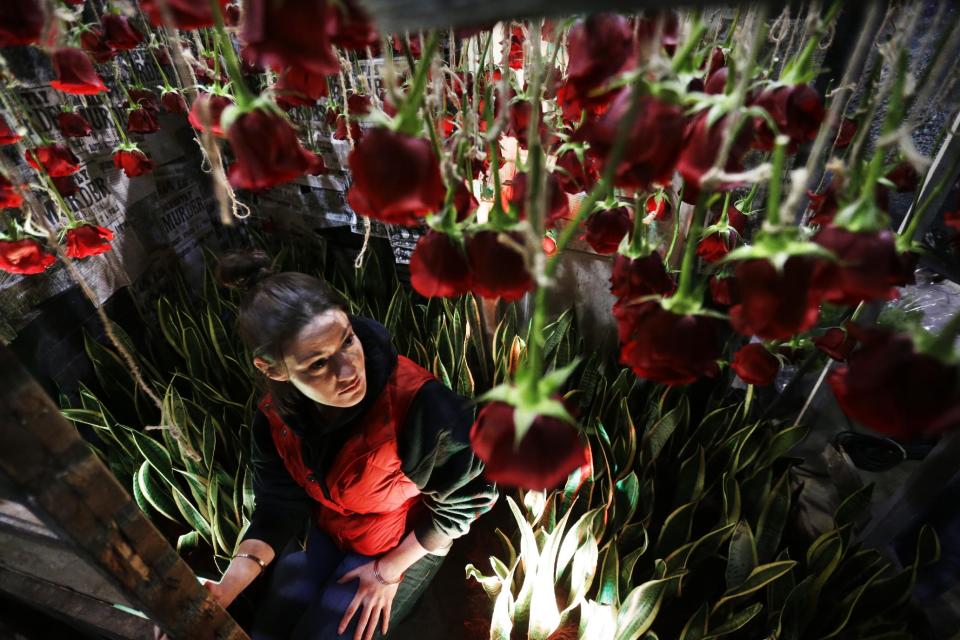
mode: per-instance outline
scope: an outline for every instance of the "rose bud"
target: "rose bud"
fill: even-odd
[[[413,34],[409,34],[409,46],[411,55],[415,58],[417,58],[421,55],[422,49],[421,41],[419,35]],[[392,45],[395,55],[402,56],[404,55],[404,45],[407,41],[407,37],[401,34],[394,34],[392,37]]]
[[[290,181],[315,168],[316,155],[302,147],[291,124],[281,115],[263,108],[259,108],[239,115],[229,126],[227,137],[236,160],[228,169],[229,182],[235,189],[259,190]]]
[[[896,190],[899,193],[916,191],[918,186],[919,176],[917,172],[909,162],[902,161],[886,174],[885,178],[893,183]]]
[[[836,361],[843,362],[847,360],[850,354],[857,344],[857,341],[849,331],[836,327],[827,330],[823,335],[813,338],[814,345],[820,350]]]
[[[160,99],[161,104],[164,110],[170,114],[187,114],[188,108],[185,99],[177,90],[172,90],[163,92]]]
[[[92,133],[92,126],[83,116],[76,112],[70,111],[68,112],[60,112],[57,116],[57,126],[61,133],[65,137],[84,137]]]
[[[645,207],[648,220],[657,221],[669,220],[672,215],[672,206],[669,200],[664,196],[653,195],[648,197],[645,203]]]
[[[501,298],[505,301],[519,300],[526,292],[533,290],[534,284],[524,262],[524,256],[512,246],[500,241],[498,231],[483,230],[473,234],[467,242],[467,251],[472,277],[472,289],[474,293],[486,298]],[[502,232],[516,244],[523,246],[523,236],[516,232]]]
[[[472,449],[484,464],[484,474],[487,479],[505,486],[521,487],[530,490],[542,490],[554,488],[564,482],[569,475],[587,462],[587,446],[575,426],[557,418],[539,415],[535,418],[517,447],[514,417],[515,407],[495,400],[483,407],[470,431],[470,440]]]
[[[351,93],[347,99],[347,108],[350,114],[354,116],[367,115],[371,113],[373,109],[373,104],[372,100],[369,96],[361,94]]]
[[[130,102],[143,108],[155,115],[159,115],[161,105],[155,94],[147,89],[134,87],[127,90]],[[127,106],[131,106],[128,102]]]
[[[558,178],[552,173],[548,173],[546,179],[546,186],[548,202],[545,223],[545,227],[554,227],[562,219],[570,216],[567,197],[560,187]],[[520,220],[526,219],[526,208],[528,175],[524,173],[516,173],[512,180],[509,192],[504,190],[507,200],[505,207],[516,211]]]
[[[730,321],[734,330],[746,336],[755,335],[766,340],[779,340],[804,332],[816,324],[819,314],[819,293],[814,286],[814,278],[819,260],[808,256],[793,255],[789,257],[780,270],[768,259],[751,259],[737,263],[735,270],[739,300],[730,310]]]
[[[719,277],[715,275],[710,277],[709,282],[709,291],[711,299],[717,304],[723,306],[730,306],[740,301],[737,291],[737,281],[735,277]]]
[[[70,175],[78,171],[80,161],[70,149],[62,144],[51,144],[32,149],[28,149],[25,153],[25,158],[30,165],[39,171],[42,165],[43,170],[50,176],[55,177]]]
[[[957,427],[948,418],[955,413],[960,402],[958,395],[958,369],[931,355],[916,352],[911,337],[880,328],[863,329],[853,325],[848,328],[862,345],[848,357],[847,364],[834,369],[827,379],[840,407],[846,415],[874,430],[896,439],[911,440],[946,426]]]
[[[756,99],[755,104],[765,109],[779,128],[780,133],[789,137],[791,152],[795,150],[798,144],[815,139],[825,114],[822,97],[814,88],[807,85],[782,86],[762,92]],[[756,118],[754,122],[756,136],[754,140],[754,148],[765,151],[772,151],[774,144],[774,134],[763,118]]]
[[[714,263],[722,259],[738,244],[738,240],[744,232],[749,219],[737,209],[733,204],[728,207],[728,225],[731,229],[725,232],[718,230],[701,239],[697,245],[696,254],[707,262]]]
[[[65,198],[73,195],[79,192],[79,186],[76,181],[74,175],[67,175],[69,176],[55,177],[50,178],[54,184],[54,186],[60,195]]]
[[[510,46],[509,51],[508,62],[511,69],[519,70],[523,68],[523,64],[524,56],[523,47],[525,39],[522,28],[518,26],[512,26],[511,31]]]
[[[462,249],[447,234],[431,230],[419,238],[410,262],[410,283],[416,291],[425,297],[457,297],[470,292],[471,278],[469,265]]]
[[[348,161],[354,180],[348,194],[348,202],[355,211],[393,224],[410,225],[417,224],[424,215],[441,210],[445,197],[445,189],[441,178],[439,164],[430,141],[381,128],[369,130],[349,154]]]
[[[0,145],[7,145],[14,144],[23,138],[22,136],[11,128],[2,114],[0,114]]]
[[[664,309],[657,300],[630,306],[627,323],[626,340],[621,339],[620,362],[628,366],[639,377],[672,386],[690,384],[703,377],[715,377],[719,371],[717,360],[720,356],[719,335],[720,321],[713,317],[698,315],[680,315]]]
[[[569,194],[574,194],[590,190],[599,179],[600,168],[596,160],[592,155],[585,154],[582,163],[574,150],[568,149],[557,157],[555,174],[558,180],[561,190]]]
[[[759,386],[766,386],[773,383],[780,369],[780,362],[762,343],[749,343],[740,348],[735,355],[731,367],[744,382]]]
[[[837,150],[846,149],[851,143],[856,134],[859,125],[855,119],[846,117],[842,119],[836,135],[834,144]]]
[[[34,44],[38,42],[42,33],[46,18],[43,5],[39,0],[3,0],[0,4],[0,47],[4,47]]]
[[[351,137],[355,144],[360,141],[363,136],[363,131],[358,123],[354,121],[349,122],[349,129],[347,117],[340,115],[335,118],[335,128],[332,138],[338,140],[347,140]],[[333,113],[331,110],[327,113]]]
[[[898,287],[907,285],[912,279],[912,267],[914,260],[909,254],[898,254],[894,233],[889,230],[856,232],[830,225],[822,228],[812,240],[837,255],[838,262],[824,261],[820,264],[816,277],[817,287],[822,290],[823,300],[838,305],[856,305],[862,301],[889,300],[899,297]]]
[[[367,47],[375,48],[379,46],[379,35],[370,18],[356,0],[342,0],[337,3],[331,3],[331,11],[330,19],[327,23],[327,33],[332,44],[350,50],[363,50]]]
[[[104,40],[102,30],[97,26],[92,26],[84,30],[80,35],[80,43],[83,50],[87,52],[94,61],[98,63],[106,63],[120,53],[111,48]]]
[[[528,138],[529,124],[532,112],[532,106],[530,102],[524,99],[520,99],[511,101],[508,110],[508,119],[506,131],[507,135],[515,137],[520,147],[524,148],[528,148]],[[547,136],[549,132],[542,119],[539,121],[539,133],[541,138]],[[545,139],[544,146],[548,146],[551,142]]]
[[[329,92],[326,77],[303,68],[292,67],[285,70],[280,76],[273,88],[277,96],[277,104],[287,110],[300,106],[313,106],[320,98],[327,96]]]
[[[211,134],[220,137],[225,137],[220,121],[224,109],[233,104],[231,99],[223,95],[206,93],[200,93],[194,101],[190,110],[188,121],[195,130],[203,132],[206,124],[211,124]]]
[[[453,205],[456,212],[456,218],[457,222],[462,222],[468,218],[472,212],[478,208],[479,204],[472,192],[465,183],[457,181],[454,185],[454,194]]]
[[[729,72],[726,67],[722,67],[711,73],[704,84],[703,92],[712,95],[720,95],[725,93]]]
[[[113,155],[113,163],[115,168],[122,169],[125,175],[130,178],[135,177],[152,172],[154,167],[153,162],[144,152],[138,149],[117,149]]]
[[[615,186],[645,188],[654,183],[662,184],[670,181],[681,150],[685,121],[680,107],[651,96],[641,96],[639,107],[635,120],[627,134],[626,147],[617,168],[614,180]],[[590,142],[590,152],[604,165],[617,137],[620,121],[628,114],[630,98],[629,90],[623,89],[615,97],[606,111],[595,120],[588,120],[574,135],[575,139]]]
[[[14,184],[5,176],[0,173],[0,209],[5,208],[18,208],[22,205],[23,199],[19,186]]]
[[[140,0],[141,9],[145,12],[151,24],[156,27],[165,27],[162,8],[165,6],[176,28],[182,30],[189,30],[214,27],[214,19],[209,0]],[[218,0],[222,13],[226,10],[227,0]]]
[[[74,48],[61,48],[54,51],[52,55],[52,60],[56,78],[49,84],[53,88],[66,93],[77,95],[94,95],[108,90],[106,86],[94,68],[90,60],[82,50]]]
[[[0,270],[15,274],[23,274],[27,275],[41,273],[53,265],[56,259],[54,254],[47,252],[40,243],[32,239],[22,239],[17,241],[0,240]]]
[[[146,108],[138,107],[128,112],[128,118],[127,127],[128,131],[135,133],[153,133],[159,130],[160,126],[158,121],[154,114]]]
[[[111,230],[95,225],[83,224],[70,229],[66,232],[67,248],[67,255],[76,259],[87,258],[85,257],[101,254],[111,249],[110,241],[115,236]]]
[[[102,16],[101,21],[101,25],[105,43],[115,50],[130,50],[135,48],[141,44],[144,40],[143,36],[129,20],[128,18],[116,14],[108,13]]]
[[[830,183],[826,189],[821,193],[814,193],[808,190],[807,194],[810,201],[808,207],[813,214],[807,222],[811,225],[826,225],[832,222],[839,208],[837,188],[836,181]]]
[[[703,176],[712,168],[722,148],[729,117],[725,116],[710,126],[708,122],[709,109],[705,109],[693,117],[687,125],[683,137],[682,149],[676,167],[688,187],[699,190]],[[749,151],[753,133],[749,122],[742,122],[731,146],[725,168],[725,173],[737,173],[743,169],[742,161],[745,154]],[[715,190],[727,190],[737,187],[739,183],[720,183],[714,186]]]
[[[541,248],[544,253],[547,257],[551,257],[556,254],[557,250],[557,246],[555,238],[550,235],[545,235],[541,240]]]
[[[574,89],[579,99],[588,100],[591,91],[602,86],[616,74],[634,63],[633,52],[633,30],[627,18],[615,13],[602,13],[591,15],[585,19],[578,20],[569,30],[567,38],[567,46],[569,61],[567,71],[568,82]]]
[[[241,30],[240,38],[245,44],[244,57],[252,63],[280,70],[286,67],[299,67],[320,75],[333,74],[340,69],[328,35],[331,21],[335,19],[334,3],[314,0],[286,0],[282,3],[271,0],[248,0],[245,6],[245,15]]]
[[[633,226],[630,211],[627,207],[618,207],[613,209],[594,212],[586,221],[584,238],[595,252],[602,255],[607,255],[615,253],[624,237],[629,233]]]

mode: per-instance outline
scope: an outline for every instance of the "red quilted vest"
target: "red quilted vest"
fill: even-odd
[[[384,553],[397,546],[413,525],[412,521],[421,504],[419,488],[402,471],[397,446],[397,431],[403,424],[410,404],[422,385],[433,377],[430,373],[404,356],[399,356],[397,364],[381,394],[359,422],[356,434],[350,437],[335,458],[326,476],[329,498],[303,461],[300,436],[287,426],[272,405],[272,397],[268,392],[257,405],[269,420],[274,443],[290,474],[315,501],[314,514],[318,527],[330,535],[341,549],[371,556]]]

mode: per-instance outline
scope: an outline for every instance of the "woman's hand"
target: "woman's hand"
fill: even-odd
[[[338,634],[342,634],[358,610],[362,606],[353,640],[371,640],[379,621],[384,635],[387,633],[393,600],[399,587],[399,583],[384,585],[379,582],[374,573],[374,560],[347,573],[337,581],[340,585],[355,579],[359,579],[359,586],[339,625]],[[400,576],[394,576],[384,571],[384,578],[389,581],[398,580]],[[383,563],[380,569],[384,569]]]

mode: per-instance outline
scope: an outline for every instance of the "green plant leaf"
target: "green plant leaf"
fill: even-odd
[[[824,586],[839,565],[843,555],[844,545],[840,530],[834,529],[823,534],[817,538],[808,550],[806,555],[807,573],[814,578],[814,587],[818,592]]]
[[[617,615],[617,625],[616,640],[637,640],[651,627],[659,611],[667,584],[676,578],[668,578],[649,581],[633,589],[625,599]]]
[[[162,486],[153,475],[157,471],[145,460],[135,475],[136,485],[143,499],[156,511],[171,520],[176,521],[181,520],[176,516],[177,508],[170,496],[170,488]]]
[[[673,504],[683,504],[698,501],[703,493],[704,489],[706,465],[703,447],[698,447],[696,452],[682,462],[677,478]]]
[[[887,567],[882,567],[873,574],[861,585],[851,593],[844,597],[834,610],[831,623],[827,628],[832,630],[821,636],[824,640],[838,637],[845,629],[863,595],[871,585],[875,582],[887,571]]]
[[[178,553],[183,553],[186,551],[197,547],[199,543],[200,537],[197,531],[192,531],[190,532],[179,536],[177,541],[176,548]]]
[[[872,482],[855,491],[844,499],[838,507],[834,515],[834,519],[837,529],[849,524],[854,532],[865,520],[869,515],[869,511],[872,500],[873,490],[874,486]]]
[[[665,445],[678,427],[686,424],[689,416],[689,406],[685,395],[674,408],[653,423],[644,434],[643,443],[645,454],[645,464],[652,464],[657,458]]]
[[[639,500],[639,481],[635,473],[632,472],[621,480],[615,482],[615,506],[613,516],[611,520],[611,526],[613,531],[620,531],[621,527],[630,522],[633,516],[636,511]]]
[[[797,563],[793,561],[781,561],[757,566],[742,584],[732,589],[728,589],[712,608],[715,613],[723,604],[751,594],[784,575],[792,569]]]
[[[783,531],[785,527],[790,508],[789,472],[785,472],[774,486],[765,502],[758,522],[756,540],[758,558],[760,562],[768,562],[774,557],[779,546]]]
[[[680,640],[702,640],[706,635],[708,626],[709,612],[708,604],[704,601],[701,605],[688,620],[683,629],[680,636]]]
[[[591,600],[586,600],[581,605],[580,623],[578,637],[584,639],[608,640],[615,637],[617,629],[617,611],[613,606],[601,604]]]
[[[741,520],[736,527],[729,543],[728,557],[725,575],[726,585],[728,591],[744,583],[758,564],[757,550],[752,531],[748,522]]]
[[[783,608],[780,613],[778,625],[780,640],[800,640],[805,637],[806,630],[813,619],[810,613],[816,611],[820,590],[815,586],[814,576],[810,575],[797,584],[789,594]]]
[[[599,589],[597,596],[597,601],[601,604],[605,604],[615,606],[619,606],[620,602],[619,587],[619,559],[617,547],[615,540],[609,543],[602,552],[602,556]]]
[[[169,454],[166,449],[157,442],[145,434],[137,431],[132,431],[135,444],[137,448],[143,456],[150,464],[170,486],[174,488],[177,486],[174,474],[172,461]]]
[[[663,525],[654,548],[654,557],[665,558],[673,551],[687,544],[690,540],[691,531],[696,508],[698,503],[693,502],[681,506],[668,515]]]
[[[734,614],[720,625],[710,631],[710,633],[703,638],[706,640],[722,637],[738,631],[744,627],[760,613],[763,608],[762,603],[754,603],[745,609]]]
[[[785,455],[794,447],[804,440],[809,432],[809,426],[805,425],[799,425],[778,432],[773,437],[770,443],[760,454],[753,468],[755,473],[773,464],[776,460]]]
[[[173,489],[172,496],[174,501],[179,511],[184,517],[189,525],[205,539],[210,541],[212,536],[210,524],[178,489]]]

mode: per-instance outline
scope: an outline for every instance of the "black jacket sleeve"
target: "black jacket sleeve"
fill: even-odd
[[[473,420],[474,410],[469,401],[458,395],[434,379],[423,386],[412,401],[398,439],[398,451],[403,471],[420,489],[431,517],[413,529],[420,544],[429,551],[436,551],[450,545],[453,539],[466,534],[474,520],[492,508],[497,498],[497,487],[482,477],[483,465],[470,448],[469,433]]]
[[[271,436],[268,420],[264,414],[258,410],[255,415],[251,431],[251,449],[253,473],[254,509],[249,527],[243,539],[256,539],[264,541],[273,548],[276,554],[280,554],[293,536],[301,534],[309,518],[311,499],[304,489],[291,477],[277,451]]]

